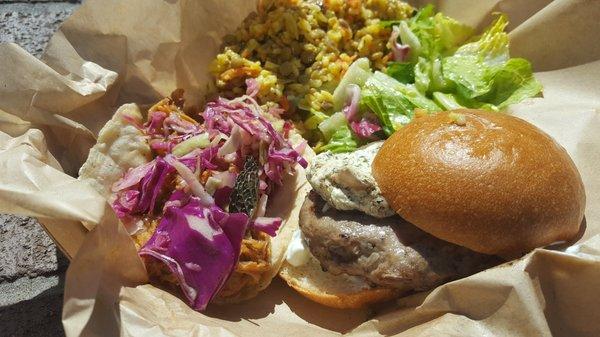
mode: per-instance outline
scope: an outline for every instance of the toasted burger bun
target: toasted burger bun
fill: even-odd
[[[89,184],[110,201],[112,185],[121,178],[126,171],[152,160],[152,154],[144,134],[129,122],[134,121],[140,124],[144,123],[144,117],[137,104],[126,104],[120,107],[99,133],[97,143],[91,148],[86,161],[79,171],[79,179]],[[298,226],[298,214],[304,199],[310,188],[302,168],[298,166],[295,174],[284,176],[284,182],[269,199],[266,216],[283,218],[283,222],[276,237],[272,238],[266,235],[260,236],[259,240],[267,241],[268,253],[268,261],[249,276],[244,276],[239,265],[223,288],[211,302],[216,303],[236,303],[255,296],[270,284],[283,262],[286,250],[294,231]],[[145,259],[146,267],[152,281],[173,289],[178,289],[177,279],[163,263],[153,259]],[[135,233],[132,238],[137,248],[140,248],[152,237],[159,219],[145,223],[145,228]],[[311,149],[307,147],[304,156],[309,162],[314,154]],[[304,140],[295,133],[291,138],[292,143],[297,144]],[[248,280],[252,278],[252,282],[235,283]]]
[[[362,308],[374,303],[390,300],[397,297],[402,291],[401,289],[381,288],[382,287],[372,288],[363,278],[351,276],[345,274],[335,275],[331,273],[323,271],[318,260],[312,256],[306,264],[296,267],[284,262],[280,270],[279,275],[291,287],[302,295],[313,301],[326,306],[342,309],[351,309]]]
[[[549,136],[536,127],[518,118],[506,114],[471,110],[451,111],[417,118],[391,136],[384,144],[373,161],[372,172],[383,194],[393,209],[405,219],[425,231],[439,238],[479,252],[513,257],[557,241],[571,240],[578,232],[584,215],[585,195],[582,180],[574,164],[564,149]]]

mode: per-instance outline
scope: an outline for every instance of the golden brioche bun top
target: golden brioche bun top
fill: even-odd
[[[383,145],[374,160],[372,168],[373,174],[384,196],[399,215],[423,230],[439,238],[481,253],[514,256],[551,243],[572,239],[578,232],[584,215],[585,195],[582,180],[573,162],[565,150],[549,136],[536,127],[516,117],[507,114],[474,110],[458,110],[419,117],[392,135]]]

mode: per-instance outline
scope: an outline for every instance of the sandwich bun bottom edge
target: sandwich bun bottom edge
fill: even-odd
[[[401,289],[397,289],[378,287],[371,287],[364,279],[343,274],[337,275],[323,271],[318,261],[312,255],[307,263],[296,267],[285,261],[279,272],[279,276],[292,288],[303,296],[322,305],[338,309],[358,309],[367,307],[373,304],[388,301],[399,297],[402,293],[407,292]]]

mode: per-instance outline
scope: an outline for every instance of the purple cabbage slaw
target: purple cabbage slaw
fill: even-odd
[[[173,193],[165,207],[164,214],[155,232],[148,242],[139,251],[140,255],[154,258],[164,263],[178,279],[182,291],[192,307],[196,310],[204,310],[212,297],[224,284],[235,268],[240,252],[240,244],[244,235],[248,221],[247,215],[240,213],[228,214],[216,205],[205,205],[198,198],[189,195],[179,190]]]
[[[202,116],[203,123],[198,123],[171,103],[169,109],[159,103],[149,111],[147,123],[136,126],[144,132],[156,157],[151,162],[129,170],[112,188],[113,194],[112,208],[132,234],[143,227],[143,218],[160,218],[156,231],[138,252],[142,256],[155,259],[165,264],[177,278],[183,293],[194,310],[204,310],[209,302],[223,286],[237,265],[241,244],[247,230],[252,229],[275,237],[283,219],[265,217],[265,209],[269,194],[276,185],[281,185],[284,174],[290,173],[297,163],[306,168],[307,163],[302,154],[306,144],[301,144],[294,148],[288,139],[292,125],[286,121],[278,131],[269,120],[278,117],[279,109],[273,108],[267,112],[275,117],[268,119],[254,98],[258,91],[258,85],[248,85],[248,95],[233,99],[220,98],[207,104]],[[259,160],[259,202],[253,215],[227,212],[230,196],[237,176],[247,156],[252,156]],[[204,143],[191,145],[190,150],[177,156],[172,152],[181,142],[192,141],[194,137],[204,137]]]
[[[371,115],[373,114],[364,116],[359,120],[359,105],[361,90],[359,86],[355,84],[350,84],[347,89],[348,93],[348,101],[342,110],[352,130],[359,138],[367,140],[375,140],[376,138],[374,134],[382,129],[377,121],[377,117]]]
[[[400,35],[400,30],[398,26],[394,24],[392,33],[390,37],[389,41],[391,45],[392,54],[394,61],[399,62],[404,62],[408,57],[410,50],[411,49],[409,45],[398,42],[398,38]]]

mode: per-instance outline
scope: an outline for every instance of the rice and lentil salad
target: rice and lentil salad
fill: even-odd
[[[392,29],[381,25],[381,20],[399,20],[409,18],[415,11],[409,4],[396,0],[326,0],[320,5],[314,2],[294,0],[261,1],[258,11],[247,18],[239,28],[224,39],[224,51],[215,58],[211,71],[215,77],[218,94],[227,97],[235,97],[246,92],[245,82],[246,78],[256,78],[260,87],[258,97],[260,103],[280,102],[282,106],[300,110],[291,110],[289,117],[295,118],[296,125],[313,144],[319,140],[319,136],[307,131],[316,130],[315,125],[333,113],[333,91],[351,63],[359,57],[368,57],[376,69],[383,70],[391,59],[391,53],[388,42]],[[302,120],[310,124],[308,128],[303,127]]]
[[[249,16],[233,34],[225,37],[222,52],[218,54],[210,69],[215,79],[215,95],[233,98],[248,92],[256,92],[257,101],[268,110],[281,112],[283,118],[293,121],[296,127],[316,151],[347,152],[374,140],[383,139],[410,121],[416,114],[461,108],[476,108],[497,111],[541,92],[541,86],[533,76],[530,63],[523,58],[510,58],[508,34],[504,31],[508,23],[506,16],[498,13],[495,21],[480,35],[476,35],[474,29],[436,11],[431,4],[418,10],[399,0],[325,0],[321,2],[296,0],[259,0],[258,10]]]

